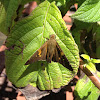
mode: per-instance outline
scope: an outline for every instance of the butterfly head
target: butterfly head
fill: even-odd
[[[50,39],[55,39],[56,37],[53,33],[51,36],[50,34]]]

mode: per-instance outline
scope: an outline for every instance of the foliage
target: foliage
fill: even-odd
[[[95,63],[100,63],[100,59],[95,59],[91,58],[91,60],[89,56],[87,56],[89,55],[83,54],[80,56],[82,57],[86,60],[83,62],[85,62],[84,67],[86,67],[92,72],[96,72]]]
[[[7,38],[6,43],[6,47],[7,45],[8,49],[6,52],[6,71],[8,78],[12,83],[18,87],[23,87],[28,85],[26,84],[30,84],[35,87],[38,86],[40,90],[51,90],[55,88],[59,88],[68,84],[70,81],[77,73],[79,65],[79,53],[84,55],[81,56],[85,59],[85,64],[84,66],[88,68],[91,72],[95,73],[97,70],[95,64],[96,63],[100,63],[100,60],[94,58],[100,58],[100,22],[99,24],[100,18],[100,0],[45,0],[36,0],[39,5],[33,11],[30,15],[24,18],[22,13],[25,4],[30,2],[34,0],[0,0],[0,31],[9,37]],[[32,64],[26,65],[25,64],[32,55],[49,39],[51,34],[55,34],[56,36],[56,40],[59,45],[64,53],[73,70],[74,71],[70,71],[68,68],[57,62],[53,62],[49,63],[46,61],[38,61]],[[79,100],[83,99],[90,100],[90,98],[94,97],[94,92],[92,89],[93,87],[96,93],[96,97],[97,99],[99,95],[98,90],[88,78],[87,80],[87,76],[85,76],[80,80],[79,80],[76,86],[75,91],[76,99]],[[75,4],[76,2],[79,6],[78,10],[71,16],[74,20],[74,22],[70,32],[66,29],[66,25],[62,18],[73,4]],[[89,88],[87,92],[85,94],[86,89]],[[100,78],[99,72],[97,74]],[[93,59],[89,58],[92,57]]]
[[[68,84],[70,80],[74,77],[77,72],[79,64],[79,58],[77,45],[75,44],[74,40],[69,32],[66,28],[66,26],[61,16],[60,12],[56,6],[54,2],[50,3],[48,1],[44,1],[46,2],[41,3],[31,14],[30,16],[26,18],[21,20],[15,25],[11,31],[6,44],[8,48],[11,48],[11,49],[6,51],[6,69],[7,75],[10,81],[18,87],[23,87],[30,83],[31,81],[31,85],[37,86],[42,90],[50,90],[54,88],[60,88],[60,87]],[[42,67],[41,65],[42,61],[39,65],[36,65],[40,62],[33,63],[35,64],[33,66],[29,65],[25,65],[25,63],[43,44],[46,40],[46,38],[49,38],[51,34],[55,34],[56,36],[57,42],[63,51],[68,60],[68,61],[73,69],[73,71],[68,71],[61,67],[62,66],[55,63],[55,66],[53,62],[52,62],[49,64],[44,63],[45,68],[43,69],[40,68]],[[22,54],[20,53],[23,48]],[[65,77],[69,77],[67,78],[65,80]],[[33,79],[37,79],[35,80],[33,82]],[[14,48],[13,50],[12,48],[13,46]],[[23,42],[24,46],[22,44]],[[37,67],[37,69],[34,68]],[[60,77],[57,76],[61,75],[60,76]],[[53,73],[50,72],[52,71]],[[56,84],[59,83],[58,85]],[[17,68],[16,66],[17,64]],[[54,69],[54,73],[53,71]],[[22,83],[23,81],[23,85]],[[48,85],[47,83],[48,81]]]
[[[97,100],[100,94],[99,91],[100,90],[96,87],[95,86],[87,76],[85,75],[83,78],[78,81],[75,88],[74,93],[76,95],[76,99],[74,100]],[[97,73],[97,74],[100,78],[100,73],[98,72]]]
[[[99,9],[100,5],[100,1],[98,0],[92,1],[94,0],[86,0],[77,11],[72,17],[85,22],[95,22],[100,21],[100,16],[99,18],[100,14],[99,16],[100,7]]]

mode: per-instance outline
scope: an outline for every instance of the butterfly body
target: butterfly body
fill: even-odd
[[[51,62],[54,55],[56,51],[56,44],[55,35],[51,35],[50,38],[47,43],[47,61],[50,62]]]

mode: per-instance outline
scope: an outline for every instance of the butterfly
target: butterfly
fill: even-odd
[[[25,64],[26,65],[33,63],[37,61],[41,61],[45,60],[50,63],[52,62],[50,61],[58,62],[64,66],[65,67],[72,71],[73,71],[73,70],[68,60],[61,49],[56,40],[56,37],[53,33],[51,36],[50,34],[50,39],[49,39],[37,50]]]

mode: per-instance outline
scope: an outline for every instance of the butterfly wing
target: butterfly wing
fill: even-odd
[[[37,50],[33,55],[25,64],[25,65],[33,63],[37,61],[41,60],[44,61],[42,60],[47,60],[47,62],[52,62],[50,61],[58,62],[70,70],[73,71],[73,70],[68,60],[64,54],[60,47],[56,41],[55,38],[51,38],[43,44],[40,48],[40,49]],[[48,46],[50,47],[47,47]]]
[[[25,64],[26,65],[33,63],[40,60],[46,60],[47,48],[47,42],[46,42],[40,47],[41,48],[37,50],[32,56]]]
[[[73,70],[68,60],[60,47],[58,43],[56,43],[56,48],[55,55],[53,57],[53,61],[58,62],[64,66],[65,67],[72,71],[73,71]]]

